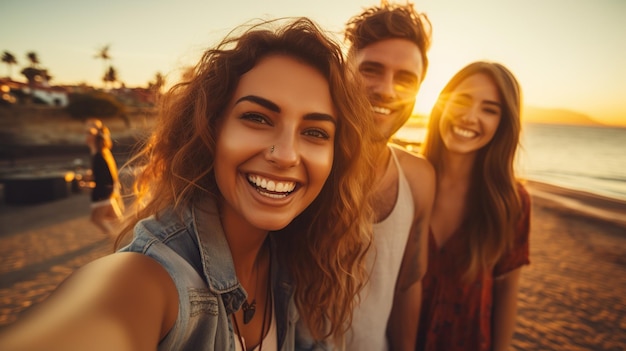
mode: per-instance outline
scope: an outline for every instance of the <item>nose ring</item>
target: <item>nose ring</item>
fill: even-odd
[[[273,153],[275,149],[275,145],[272,145],[270,151],[270,153]]]

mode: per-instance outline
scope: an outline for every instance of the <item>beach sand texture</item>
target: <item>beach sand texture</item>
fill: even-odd
[[[530,182],[528,186],[533,200],[531,230],[531,265],[524,268],[520,285],[518,321],[513,346],[513,350],[624,350],[626,346],[626,218],[626,204],[544,184]],[[41,301],[71,272],[92,260],[111,252],[113,240],[101,234],[89,223],[89,197],[85,194],[74,194],[67,198],[48,203],[29,206],[0,206],[0,328],[15,321],[25,310]]]

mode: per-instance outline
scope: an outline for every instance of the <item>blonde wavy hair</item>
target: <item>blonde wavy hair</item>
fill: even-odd
[[[268,21],[246,27],[238,38],[232,33],[214,48],[207,50],[185,80],[172,87],[161,101],[159,119],[156,129],[143,148],[130,163],[141,170],[135,179],[136,212],[116,242],[117,247],[140,219],[153,215],[168,207],[180,211],[199,198],[220,197],[214,174],[214,159],[218,125],[242,75],[254,67],[264,57],[276,53],[293,57],[317,69],[328,81],[332,99],[338,113],[338,119],[332,170],[319,196],[287,227],[275,233],[280,263],[288,269],[295,288],[294,299],[300,315],[316,339],[341,338],[351,323],[355,298],[367,279],[363,258],[371,242],[371,211],[368,201],[374,167],[369,139],[374,127],[364,90],[345,62],[340,47],[307,18]]]

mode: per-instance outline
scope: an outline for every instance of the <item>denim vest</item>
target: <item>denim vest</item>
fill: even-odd
[[[224,234],[215,202],[213,200],[195,204],[182,212],[182,216],[169,209],[156,216],[152,216],[141,221],[135,226],[133,241],[119,251],[142,253],[158,261],[167,271],[175,283],[179,298],[178,316],[173,327],[158,345],[158,350],[215,350],[220,351],[235,350],[235,340],[230,315],[239,309],[248,295],[238,281],[228,243]],[[299,316],[293,302],[293,288],[286,278],[286,272],[276,264],[277,260],[272,258],[271,278],[277,327],[278,350],[286,351],[294,350],[295,336],[295,326]],[[270,234],[270,245],[274,246]],[[270,250],[275,255],[276,249]]]

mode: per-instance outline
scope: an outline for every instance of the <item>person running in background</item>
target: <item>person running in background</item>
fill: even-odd
[[[521,90],[516,78],[506,67],[498,63],[481,61],[469,64],[454,75],[441,92],[430,116],[427,136],[423,145],[423,154],[435,167],[437,178],[437,189],[431,222],[429,243],[428,270],[423,280],[423,300],[417,342],[419,351],[454,350],[498,351],[508,350],[513,336],[516,314],[518,283],[522,266],[529,264],[529,242],[530,198],[524,187],[514,176],[514,160],[520,137]]]
[[[371,119],[363,117],[368,111],[362,87],[346,68],[341,48],[310,20],[303,18],[260,23],[206,51],[189,78],[173,86],[163,99],[156,130],[132,164],[140,170],[135,182],[137,208],[117,242],[134,230],[132,242],[115,253],[96,260],[75,272],[43,303],[0,334],[0,350],[260,350],[294,350],[297,319],[303,319],[317,338],[341,339],[350,323],[354,300],[367,276],[363,258],[371,240],[369,193],[373,163],[367,142],[374,129]]]
[[[374,193],[372,203],[375,212],[370,220],[373,224],[373,243],[367,257],[369,281],[358,297],[351,328],[346,338],[345,350],[414,350],[421,299],[421,279],[426,270],[426,256],[428,227],[435,189],[435,177],[433,168],[426,159],[390,143],[392,137],[407,121],[412,114],[417,94],[428,67],[427,51],[431,42],[430,23],[425,15],[416,11],[412,4],[397,5],[384,2],[380,5],[368,8],[348,21],[345,31],[345,37],[349,44],[348,59],[363,80],[369,99],[367,106],[372,111],[363,118],[374,118],[379,138],[372,143],[376,159],[373,188]],[[326,345],[327,341],[310,340],[305,326],[301,326],[300,341],[304,348],[340,348],[344,345]]]
[[[112,235],[114,231],[114,224],[121,219],[123,210],[119,186],[118,169],[115,159],[111,151],[112,143],[109,129],[98,119],[91,119],[87,121],[86,142],[90,150],[91,156],[91,170],[89,186],[91,189],[91,215],[90,220],[105,234]]]

